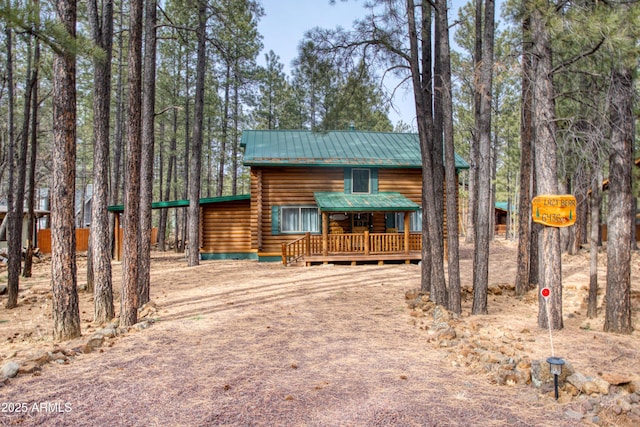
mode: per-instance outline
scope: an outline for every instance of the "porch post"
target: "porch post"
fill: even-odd
[[[114,233],[115,259],[117,261],[121,261],[122,257],[121,251],[120,228],[120,214],[117,212],[114,213],[115,217]]]
[[[404,251],[407,255],[410,251],[410,246],[409,242],[410,236],[410,216],[411,212],[405,212],[404,215]]]
[[[367,230],[365,230],[363,234],[364,234],[364,255],[368,256],[370,253],[370,246],[369,231]]]
[[[328,215],[327,213],[323,211],[322,214],[322,252],[324,257],[328,256],[328,240],[329,220]]]

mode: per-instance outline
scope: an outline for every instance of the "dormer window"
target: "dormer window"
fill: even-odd
[[[357,193],[371,193],[370,180],[370,169],[358,168],[352,168],[352,193],[356,194]]]

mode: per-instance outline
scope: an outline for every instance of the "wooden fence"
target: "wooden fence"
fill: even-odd
[[[41,253],[46,254],[51,253],[51,229],[42,229],[38,230],[37,239],[37,245],[39,248]],[[87,252],[90,233],[90,228],[80,228],[76,230],[76,252]],[[155,244],[157,241],[157,228],[153,228],[151,235],[151,245]],[[120,230],[120,235],[122,234],[122,230]]]

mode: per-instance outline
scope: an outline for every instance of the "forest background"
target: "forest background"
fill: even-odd
[[[184,251],[185,241],[197,242],[197,202],[189,209],[150,213],[150,201],[186,199],[248,193],[248,178],[239,144],[242,129],[276,129],[417,131],[421,138],[424,168],[433,179],[425,190],[426,200],[436,200],[445,180],[443,159],[454,149],[471,163],[470,172],[462,178],[462,227],[468,240],[476,242],[474,313],[486,312],[486,269],[495,201],[507,202],[507,210],[521,213],[506,225],[508,239],[517,234],[526,258],[535,265],[537,241],[545,251],[540,273],[527,260],[523,289],[555,279],[558,250],[576,251],[588,241],[588,212],[600,224],[599,213],[608,219],[612,251],[608,262],[620,296],[607,299],[624,306],[611,312],[610,329],[623,332],[632,330],[628,305],[628,264],[637,189],[631,188],[635,150],[639,2],[508,1],[503,4],[501,24],[497,28],[493,0],[468,2],[450,19],[446,2],[363,1],[363,16],[351,28],[311,29],[300,43],[288,76],[276,52],[263,53],[258,24],[265,11],[257,0],[94,2],[2,1],[1,53],[6,60],[0,94],[0,187],[6,201],[9,248],[9,308],[17,294],[22,244],[10,243],[20,227],[23,207],[50,209],[54,238],[53,289],[55,297],[54,336],[62,338],[78,333],[74,321],[75,263],[68,230],[92,224],[91,274],[95,274],[96,322],[114,317],[109,266],[113,219],[106,214],[106,206],[125,203],[125,264],[120,318],[125,324],[134,322],[136,309],[148,299],[148,242],[139,237],[152,225],[159,228],[159,247]],[[533,195],[550,192],[575,194],[579,205],[577,226],[565,231],[528,229],[528,202]],[[430,290],[435,301],[459,312],[459,284],[450,261],[448,283],[444,281],[441,244],[433,244],[423,272],[423,288]],[[392,123],[388,116],[398,86],[388,91],[382,83],[390,76],[413,90],[416,107],[416,123]],[[438,242],[437,207],[425,214],[427,241]],[[551,320],[541,313],[540,324],[562,328],[561,300],[552,302]],[[609,177],[608,199],[599,201],[603,178]],[[189,265],[197,264],[197,251],[189,252]],[[92,213],[84,212],[87,198],[92,196]]]

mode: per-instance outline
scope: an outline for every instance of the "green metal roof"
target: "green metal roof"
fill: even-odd
[[[316,203],[322,212],[360,212],[383,211],[415,211],[419,209],[419,205],[397,192],[386,192],[371,194],[348,194],[336,192],[315,192],[314,196]]]
[[[200,205],[233,201],[250,200],[250,194],[242,194],[244,195],[226,196],[206,198],[202,198],[198,201]],[[190,205],[189,200],[176,200],[172,201],[164,201],[152,203],[152,209],[168,208],[187,207]],[[124,205],[113,205],[106,208],[111,212],[124,212]]]
[[[506,211],[508,210],[508,203],[506,202],[495,202],[495,208],[498,209]],[[511,210],[514,211],[515,211],[515,206],[512,202],[511,206]]]
[[[244,149],[244,164],[250,166],[294,166],[298,165],[317,166],[355,166],[413,168],[420,168],[422,164],[418,134],[406,133],[376,132],[344,131],[316,132],[305,130],[245,130],[242,134],[241,145]],[[456,154],[456,169],[469,169],[469,164]]]

